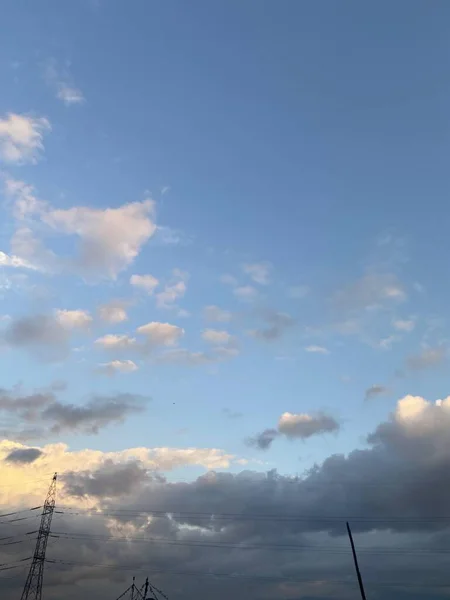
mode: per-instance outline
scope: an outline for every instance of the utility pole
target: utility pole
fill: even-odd
[[[352,535],[349,523],[347,521],[347,530],[350,541],[353,557],[355,568],[357,575],[361,596],[362,600],[366,600],[366,597],[364,588],[362,578],[359,567],[357,558],[356,551]]]
[[[56,489],[57,473],[55,473],[52,479],[44,505],[33,558],[24,588],[22,593],[21,600],[41,600],[46,549],[56,500]]]

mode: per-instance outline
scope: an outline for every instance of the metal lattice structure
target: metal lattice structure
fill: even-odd
[[[50,533],[51,523],[55,506],[56,496],[56,488],[57,474],[55,473],[52,479],[44,505],[34,553],[32,562],[22,594],[21,600],[41,600],[42,596],[43,578],[45,561],[45,557],[48,539]]]

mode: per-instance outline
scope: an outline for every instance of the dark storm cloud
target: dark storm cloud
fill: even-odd
[[[39,458],[43,453],[42,451],[36,448],[19,448],[11,451],[5,458],[5,462],[16,463],[28,464],[33,462]]]
[[[139,461],[133,461],[123,464],[116,464],[109,460],[104,463],[100,468],[93,472],[88,471],[80,472],[68,472],[62,477],[65,487],[65,493],[74,496],[93,496],[102,498],[109,497],[116,497],[135,493],[136,489],[151,478],[147,470],[141,465]]]
[[[66,474],[61,494],[74,493],[80,500],[70,499],[71,511],[55,515],[53,529],[59,536],[57,546],[49,545],[49,558],[70,561],[73,565],[53,565],[46,575],[46,599],[79,600],[80,584],[84,592],[101,600],[119,596],[131,582],[129,574],[147,576],[173,600],[192,597],[204,600],[212,596],[218,600],[226,600],[232,595],[237,598],[314,598],[324,600],[358,600],[359,596],[345,527],[346,519],[351,521],[368,596],[373,599],[394,600],[410,598],[433,600],[440,598],[438,586],[449,582],[441,556],[450,541],[450,523],[447,518],[450,495],[448,476],[450,465],[450,400],[431,404],[421,398],[405,397],[387,421],[380,424],[368,438],[366,448],[346,455],[333,455],[300,477],[289,477],[275,472],[207,473],[190,482],[168,481],[145,474],[138,463],[130,463],[120,468],[109,463],[91,472]],[[88,515],[82,501],[85,495],[98,498],[98,508],[107,515]],[[24,555],[13,546],[0,548],[0,563]],[[90,568],[79,563],[127,566],[129,570]],[[201,576],[208,573],[230,573],[248,577],[220,578]],[[385,586],[390,582],[406,582],[406,588]],[[7,600],[17,597],[16,591],[1,596]],[[200,574],[193,577],[174,572]]]

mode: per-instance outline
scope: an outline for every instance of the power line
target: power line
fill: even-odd
[[[68,516],[90,516],[94,517],[135,516],[149,515],[156,518],[178,517],[205,520],[235,520],[291,522],[313,521],[322,522],[330,522],[337,521],[343,524],[344,529],[346,519],[350,519],[357,522],[366,522],[370,523],[379,522],[396,522],[398,523],[450,521],[450,516],[418,517],[401,517],[397,516],[373,517],[350,515],[293,515],[269,514],[261,513],[252,515],[239,513],[191,512],[183,511],[144,509],[110,509],[100,512],[87,509],[77,509],[68,507],[58,513]]]
[[[170,540],[152,537],[141,537],[119,536],[70,532],[55,532],[49,536],[57,539],[80,541],[86,540],[102,542],[133,543],[143,543],[193,547],[218,548],[244,550],[302,551],[306,550],[349,555],[351,550],[347,546],[341,545],[286,544],[270,544],[256,543],[244,544],[217,541],[211,542],[199,540]],[[422,555],[450,554],[450,550],[439,550],[386,546],[361,546],[358,551],[362,554],[389,554]]]
[[[150,574],[158,574],[182,576],[207,577],[213,577],[239,580],[244,579],[268,581],[286,581],[296,583],[321,583],[338,584],[356,586],[357,582],[352,579],[340,579],[342,580],[296,578],[288,576],[276,575],[278,576],[262,575],[249,575],[238,573],[217,572],[207,571],[182,571],[158,569],[148,570],[144,565],[121,565],[88,563],[60,560],[47,560],[47,562],[57,565],[58,564],[73,566],[83,566],[97,568],[140,571],[144,570]],[[392,587],[419,587],[442,588],[450,587],[450,582],[445,583],[427,582],[417,583],[410,581],[400,582],[390,581],[367,580],[371,586]]]

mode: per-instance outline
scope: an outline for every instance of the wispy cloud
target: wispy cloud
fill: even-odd
[[[83,93],[80,88],[75,85],[67,65],[63,68],[58,67],[56,60],[50,59],[46,64],[44,68],[44,78],[48,85],[55,91],[56,97],[60,100],[67,106],[79,105],[84,103],[86,101]]]
[[[36,163],[40,156],[44,148],[43,143],[44,134],[51,129],[50,123],[46,118],[12,113],[8,113],[4,118],[0,117],[0,161],[13,164],[32,163]]]

